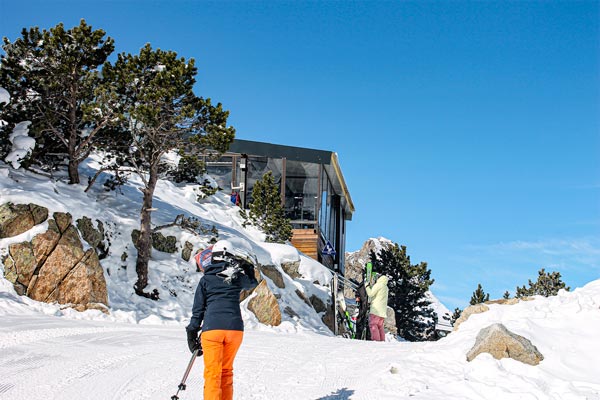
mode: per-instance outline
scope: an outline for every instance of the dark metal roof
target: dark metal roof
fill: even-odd
[[[332,152],[328,151],[273,144],[239,139],[235,139],[229,148],[229,152],[268,157],[273,158],[285,158],[289,160],[293,160],[314,163],[330,165],[332,157]]]

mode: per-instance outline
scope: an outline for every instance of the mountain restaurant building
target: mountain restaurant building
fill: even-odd
[[[347,187],[335,152],[235,139],[228,151],[216,161],[205,158],[207,171],[217,182],[221,188],[238,193],[241,207],[247,208],[252,201],[252,190],[256,181],[262,178],[266,172],[271,171],[281,190],[281,201],[284,206],[286,217],[291,220],[293,231],[292,244],[306,255],[343,274],[344,270],[344,262],[346,222],[351,220],[355,209]]]

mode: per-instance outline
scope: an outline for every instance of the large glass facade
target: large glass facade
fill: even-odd
[[[296,161],[287,161],[285,167],[285,190],[284,195],[285,201],[284,205],[286,214],[296,228],[305,228],[309,227],[313,228],[316,223],[318,198],[319,194],[318,186],[319,178],[319,164]]]
[[[328,240],[336,251],[336,256],[324,255],[320,252],[315,257],[330,268],[344,269],[344,259],[346,220],[351,218],[351,211],[348,215],[343,205],[346,200],[341,197],[342,193],[336,193],[335,187],[339,187],[338,176],[328,165],[320,162],[323,158],[313,162],[292,160],[284,156],[268,156],[272,149],[269,144],[265,150],[265,156],[255,155],[246,155],[239,150],[222,156],[217,159],[205,157],[207,173],[215,179],[221,189],[228,191],[233,189],[238,192],[246,207],[252,203],[252,194],[255,183],[270,171],[279,187],[286,215],[291,221],[293,228],[309,230],[319,233],[315,251],[321,250]],[[246,159],[246,169],[242,171],[241,164]]]
[[[259,180],[269,171],[271,171],[275,182],[281,188],[282,172],[282,160],[265,157],[253,156],[248,157],[247,175],[248,197],[246,201],[246,206],[252,202],[252,191],[255,183]]]

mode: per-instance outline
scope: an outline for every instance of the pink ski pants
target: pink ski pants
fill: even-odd
[[[385,341],[385,335],[383,326],[384,324],[384,318],[370,313],[369,318],[369,327],[371,335],[371,341]]]

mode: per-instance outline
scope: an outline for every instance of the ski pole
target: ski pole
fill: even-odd
[[[186,385],[185,383],[192,368],[194,362],[197,357],[198,353],[200,349],[196,349],[193,353],[189,363],[183,377],[181,382],[178,387],[176,394],[171,397],[171,400],[179,400],[179,399],[178,395],[180,391],[185,390],[186,390]]]

